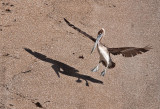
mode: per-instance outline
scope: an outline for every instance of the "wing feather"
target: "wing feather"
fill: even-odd
[[[109,48],[107,47],[109,52],[113,54],[114,55],[118,55],[122,54],[122,56],[127,57],[132,57],[138,54],[141,54],[146,52],[150,50],[151,48],[152,50],[151,46],[146,46],[143,48],[130,47],[126,47],[114,48]],[[97,40],[92,36],[83,31],[74,25],[70,23],[67,19],[64,18],[64,20],[68,25],[69,26],[71,27],[82,34],[87,37],[94,42]],[[101,44],[105,46],[105,44],[101,43]]]
[[[151,48],[152,50],[151,46],[146,46],[143,48],[130,47],[126,47],[114,48],[108,48],[108,51],[114,55],[118,55],[122,54],[122,56],[127,57],[132,57],[138,54],[141,54],[146,52],[150,50]]]

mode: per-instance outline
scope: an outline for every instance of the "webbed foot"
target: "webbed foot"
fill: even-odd
[[[99,66],[97,66],[90,71],[94,72],[97,72],[99,68]]]
[[[106,73],[106,68],[105,70],[101,72],[101,76],[104,76]]]

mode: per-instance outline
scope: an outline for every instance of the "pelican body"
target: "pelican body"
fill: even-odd
[[[113,62],[112,61],[111,56],[110,58],[110,54],[107,47],[100,43],[100,41],[105,34],[105,30],[102,28],[98,33],[98,35],[94,46],[91,52],[92,53],[95,49],[97,47],[98,52],[100,56],[100,59],[98,64],[95,68],[90,71],[95,72],[97,72],[99,67],[99,65],[102,61],[102,63],[105,67],[104,71],[101,72],[101,75],[104,76],[106,72],[107,68],[111,68],[115,67],[115,63]]]

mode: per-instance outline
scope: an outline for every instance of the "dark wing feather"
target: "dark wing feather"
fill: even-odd
[[[130,57],[134,56],[138,54],[142,54],[142,52],[146,52],[150,50],[152,48],[148,46],[147,46],[143,48],[130,47],[126,47],[114,48],[108,48],[108,51],[114,55],[118,55],[121,54],[125,57]],[[69,26],[76,30],[87,37],[94,42],[97,40],[92,36],[83,31],[74,25],[70,23],[67,19],[64,18],[64,20],[68,25]],[[101,44],[105,46],[102,42]]]
[[[66,19],[64,17],[64,20],[68,25],[69,26],[76,30],[77,31],[84,35],[90,39],[94,42],[97,40],[92,36],[88,34],[82,30],[72,24]]]
[[[122,54],[122,56],[126,57],[130,57],[134,56],[138,54],[141,54],[150,50],[151,49],[153,49],[149,46],[145,46],[144,48],[129,47],[125,47],[115,48],[108,48],[108,51],[114,55],[117,55]]]

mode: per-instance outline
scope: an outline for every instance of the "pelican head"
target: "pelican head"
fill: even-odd
[[[91,53],[94,51],[97,46],[97,45],[103,36],[104,36],[105,32],[104,28],[102,28],[98,33],[96,41],[92,50]]]

